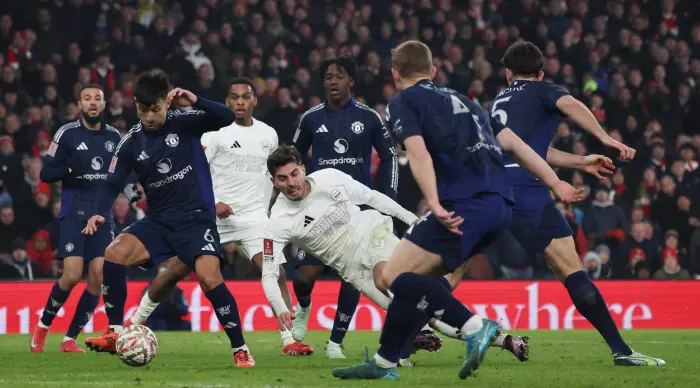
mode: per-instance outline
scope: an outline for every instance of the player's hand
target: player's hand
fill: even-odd
[[[580,201],[584,198],[583,194],[585,190],[583,188],[577,189],[573,187],[568,183],[564,181],[560,181],[551,189],[555,194],[562,202],[567,203],[572,203]]]
[[[600,180],[605,179],[605,175],[612,175],[616,167],[614,165],[611,159],[601,155],[593,154],[584,157],[584,162],[580,169],[594,176]]]
[[[222,202],[218,202],[215,209],[217,218],[221,220],[225,219],[234,214],[232,208],[228,205]]]
[[[615,149],[619,151],[619,156],[620,160],[632,160],[636,154],[636,150],[610,137],[608,137],[603,143],[606,147]]]
[[[278,324],[281,330],[291,330],[292,328],[293,323],[292,322],[294,318],[295,320],[295,313],[293,312],[285,312],[280,314],[277,318]]]
[[[123,194],[128,198],[131,203],[137,202],[141,199],[142,193],[139,189],[137,184],[133,183],[126,185],[123,191]]]
[[[457,228],[465,221],[461,216],[454,217],[455,211],[449,212],[438,203],[430,204],[428,205],[432,213],[438,220],[442,224],[446,227],[449,231],[459,235],[464,234]]]
[[[105,223],[105,218],[101,216],[97,215],[93,216],[88,220],[87,225],[82,231],[83,234],[88,235],[92,235],[96,232],[99,227]]]
[[[187,90],[180,88],[175,88],[168,93],[168,101],[170,101],[179,107],[188,107],[194,105],[197,101],[197,96],[191,92]]]

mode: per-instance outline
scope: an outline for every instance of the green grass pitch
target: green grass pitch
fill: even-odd
[[[399,369],[400,381],[341,381],[332,377],[331,371],[334,367],[350,365],[361,361],[363,347],[368,346],[371,356],[377,348],[379,332],[349,332],[345,341],[346,360],[328,360],[324,358],[324,345],[329,332],[310,332],[307,337],[308,343],[314,347],[316,354],[306,357],[288,357],[282,355],[279,334],[275,332],[245,333],[257,364],[255,368],[246,370],[233,368],[228,341],[223,333],[156,333],[159,340],[159,354],[150,365],[140,368],[127,367],[117,357],[106,354],[63,354],[58,351],[62,335],[54,334],[48,337],[44,354],[29,353],[29,335],[14,335],[0,336],[0,387],[113,387],[137,386],[142,387],[340,387],[444,387],[476,385],[492,387],[595,387],[700,387],[700,330],[671,331],[651,330],[624,331],[623,335],[635,349],[666,360],[668,365],[662,368],[613,367],[608,349],[595,331],[580,330],[576,331],[546,331],[516,332],[531,337],[531,356],[528,362],[520,363],[507,352],[491,348],[476,377],[462,381],[456,376],[464,355],[463,343],[445,338],[443,348],[439,353],[420,353],[414,357],[417,367]],[[82,334],[79,343],[86,337]]]

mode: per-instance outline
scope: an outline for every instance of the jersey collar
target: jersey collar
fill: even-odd
[[[357,101],[356,101],[354,97],[349,100],[347,104],[344,105],[340,111],[336,111],[336,110],[330,107],[330,105],[327,99],[324,103],[324,108],[330,112],[339,113],[345,112],[354,107]]]

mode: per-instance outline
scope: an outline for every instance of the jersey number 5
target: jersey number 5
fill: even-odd
[[[509,96],[503,98],[497,99],[493,102],[492,107],[492,112],[491,116],[498,119],[501,124],[505,126],[507,125],[508,116],[507,112],[501,109],[497,109],[497,105],[502,102],[506,102],[510,100],[513,96]]]

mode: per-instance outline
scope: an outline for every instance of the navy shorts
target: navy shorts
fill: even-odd
[[[543,252],[553,239],[568,237],[573,234],[569,224],[556,206],[547,189],[542,190],[537,188],[519,187],[514,188],[516,195],[516,203],[513,208],[511,224],[509,230],[515,238],[529,255],[533,256]]]
[[[464,218],[464,222],[458,229],[464,234],[460,235],[451,232],[444,226],[429,211],[406,232],[403,237],[427,251],[440,255],[444,266],[449,272],[453,272],[473,255],[480,252],[494,242],[507,230],[511,220],[511,204],[499,194],[491,193],[480,193],[473,197],[462,200],[444,201],[440,203],[446,210],[455,212],[455,216],[460,216]]]
[[[74,256],[81,257],[86,261],[90,261],[97,257],[104,257],[106,248],[114,240],[114,224],[105,224],[98,228],[96,233],[92,235],[86,235],[81,232],[87,226],[87,221],[69,217],[64,217],[60,221],[59,243],[57,256],[58,260]]]
[[[150,254],[150,262],[141,267],[148,267],[159,264],[175,255],[184,263],[194,269],[195,260],[199,257],[205,255],[212,255],[223,259],[219,236],[214,218],[204,217],[202,213],[198,215],[191,215],[175,222],[157,220],[147,217],[130,225],[122,233],[132,234],[142,242]]]

